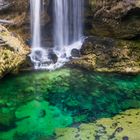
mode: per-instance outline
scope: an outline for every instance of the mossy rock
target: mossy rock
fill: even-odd
[[[124,140],[128,139],[132,140],[136,140],[140,138],[140,132],[139,134],[140,128],[139,129],[140,122],[139,117],[140,119],[140,109],[132,109],[121,113],[120,115],[117,115],[112,118],[104,118],[100,119],[93,123],[86,124],[82,124],[77,128],[73,128],[57,129],[56,132],[56,139],[59,140],[68,140],[66,139],[73,140],[98,140],[96,139],[105,140],[111,139],[122,140],[120,139]]]
[[[4,46],[3,44],[0,44],[0,78],[4,76],[6,74],[10,72],[14,72],[15,73],[22,63],[24,63],[26,59],[26,57],[29,53],[29,50],[27,46],[25,45],[20,37],[16,37],[4,27],[1,24],[0,27],[0,37],[3,42],[4,42]]]

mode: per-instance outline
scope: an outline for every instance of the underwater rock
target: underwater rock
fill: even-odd
[[[115,40],[111,38],[105,38],[92,36],[85,39],[85,40],[81,49],[81,58],[77,60],[73,60],[68,64],[70,64],[82,67],[88,69],[97,71],[102,72],[113,72],[136,73],[140,72],[140,46],[139,48],[140,42],[138,41],[131,41]]]
[[[54,133],[55,128],[66,127],[72,127],[76,128],[77,133],[73,134],[74,139],[72,139],[70,135],[70,139],[75,140],[75,136],[79,140],[82,134],[85,139],[91,138],[89,139],[94,140],[93,136],[89,136],[87,131],[89,131],[90,127],[92,132],[95,129],[94,126],[88,126],[81,129],[81,123],[85,123],[94,122],[100,118],[107,118],[112,117],[120,112],[129,108],[140,108],[139,98],[140,100],[140,87],[139,89],[140,81],[140,75],[129,75],[109,73],[110,74],[102,73],[97,73],[81,69],[69,68],[62,68],[55,71],[49,72],[45,71],[41,72],[33,72],[23,73],[17,76],[13,75],[5,78],[0,82],[0,107],[2,107],[15,110],[17,119],[16,120],[17,127],[3,134],[3,132],[0,132],[0,136],[4,139],[8,135],[10,138],[7,140],[11,140],[11,135],[18,133],[17,139],[24,134],[23,139],[27,139],[25,135],[28,135],[28,140],[30,137],[34,136],[43,135],[49,132]],[[133,120],[126,117],[125,119],[123,115],[116,120],[110,123],[109,127],[111,127],[111,133],[109,133],[109,137],[113,137],[122,133],[123,135],[120,139],[123,137],[130,135],[125,134],[124,135],[125,129],[118,123],[119,118],[123,118],[128,121],[128,125],[132,126]],[[98,139],[102,135],[107,133],[106,127],[100,123],[98,126],[98,132],[93,135]],[[135,112],[137,117],[139,118],[139,112]],[[128,116],[132,116],[132,113],[128,112]],[[84,135],[82,131],[86,131]],[[11,131],[14,133],[10,134]],[[43,133],[42,135],[39,133]],[[138,124],[139,127],[139,121]]]
[[[8,111],[4,112],[0,111],[0,131],[7,131],[11,129],[15,128],[16,124],[15,123],[16,118],[14,112],[15,111]]]
[[[133,139],[135,140],[139,139],[140,135],[139,130],[140,132],[139,124],[140,126],[140,119],[139,121],[140,113],[140,109],[131,109],[124,112],[123,112],[119,115],[117,115],[112,118],[104,118],[100,119],[93,123],[86,124],[82,124],[77,128],[72,128],[74,127],[68,128],[56,129],[56,139],[59,140],[77,140],[78,137],[78,139],[89,140],[95,140],[99,139],[104,140],[112,139],[125,140]],[[113,122],[114,123],[117,123],[118,127],[116,128],[112,127]],[[131,122],[133,123],[128,123]]]
[[[39,132],[40,134],[40,136],[48,135],[49,137],[53,133],[55,128],[58,127],[65,127],[71,124],[72,123],[72,119],[70,115],[69,114],[67,115],[62,112],[59,109],[59,108],[49,105],[49,103],[45,101],[40,101],[32,100],[34,101],[26,102],[28,103],[18,108],[15,114],[16,114],[17,119],[21,120],[17,122],[17,128],[13,131],[16,133],[28,134],[30,135],[34,133],[36,134],[35,137],[39,137],[37,135]],[[28,124],[28,128],[26,128],[27,126]],[[21,119],[24,118],[26,119]],[[56,115],[57,113],[57,117]],[[37,139],[39,138],[35,138]]]

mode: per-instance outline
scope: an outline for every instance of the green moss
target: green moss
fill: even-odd
[[[104,118],[100,119],[93,123],[86,124],[82,124],[77,128],[72,128],[57,129],[56,132],[56,140],[80,140],[78,139],[87,140],[98,140],[96,139],[105,140],[111,139],[113,140],[130,139],[135,139],[133,140],[139,139],[140,135],[139,130],[140,132],[139,124],[140,126],[140,119],[139,121],[140,113],[140,109],[135,109],[133,110],[127,110],[127,111],[112,118]]]

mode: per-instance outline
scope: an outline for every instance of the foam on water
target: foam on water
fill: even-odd
[[[51,48],[51,52],[57,56],[57,60],[54,64],[53,59],[49,57],[50,53],[50,49],[46,47],[44,48],[41,43],[41,18],[40,18],[42,10],[41,7],[41,3],[42,4],[41,0],[31,0],[31,23],[33,39],[32,40],[32,52],[30,56],[32,61],[34,64],[34,68],[37,69],[41,69],[54,70],[54,69],[62,67],[65,63],[69,61],[72,56],[71,57],[71,52],[74,48],[75,49],[79,50],[81,48],[83,40],[83,14],[84,0],[68,0],[70,1],[62,0],[54,0],[53,3],[53,16],[54,20],[53,25],[53,30],[54,28],[53,35],[54,40],[53,44],[54,48]]]

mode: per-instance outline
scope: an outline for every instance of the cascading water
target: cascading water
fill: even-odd
[[[54,0],[54,35],[55,45],[56,49],[60,50],[64,50],[65,47],[76,42],[81,40],[82,34],[83,20],[82,22],[83,16],[83,6],[84,0]]]
[[[32,16],[31,21],[32,29],[33,39],[32,43],[33,49],[36,48],[40,48],[41,46],[41,39],[40,35],[41,29],[40,22],[41,22],[40,18],[41,14],[40,16],[41,4],[41,0],[31,0],[31,18]]]
[[[47,48],[46,49],[41,46],[41,17],[41,0],[30,0],[31,6],[31,20],[33,39],[32,44],[32,48],[31,59],[36,69],[48,69],[50,70],[58,68],[62,66],[68,61],[71,56],[71,50],[74,49],[80,49],[80,48],[82,44],[83,18],[83,14],[84,0],[53,0],[53,13],[54,21],[53,19],[54,30],[53,34],[54,40],[54,46],[51,50]],[[52,55],[58,60],[57,61],[53,61]]]
[[[54,0],[54,39],[54,52],[57,54],[58,58],[58,62],[56,63],[56,67],[60,67],[64,63],[69,60],[69,58],[71,55],[71,50],[74,49],[80,49],[81,45],[82,45],[83,27],[83,18],[84,4],[84,0]]]
[[[47,57],[46,52],[46,50],[42,48],[41,41],[41,19],[42,5],[42,1],[40,0],[30,0],[31,17],[31,24],[32,40],[32,51],[30,56],[31,58],[31,60],[34,64],[35,69],[40,69],[41,66],[44,61],[46,61]]]

